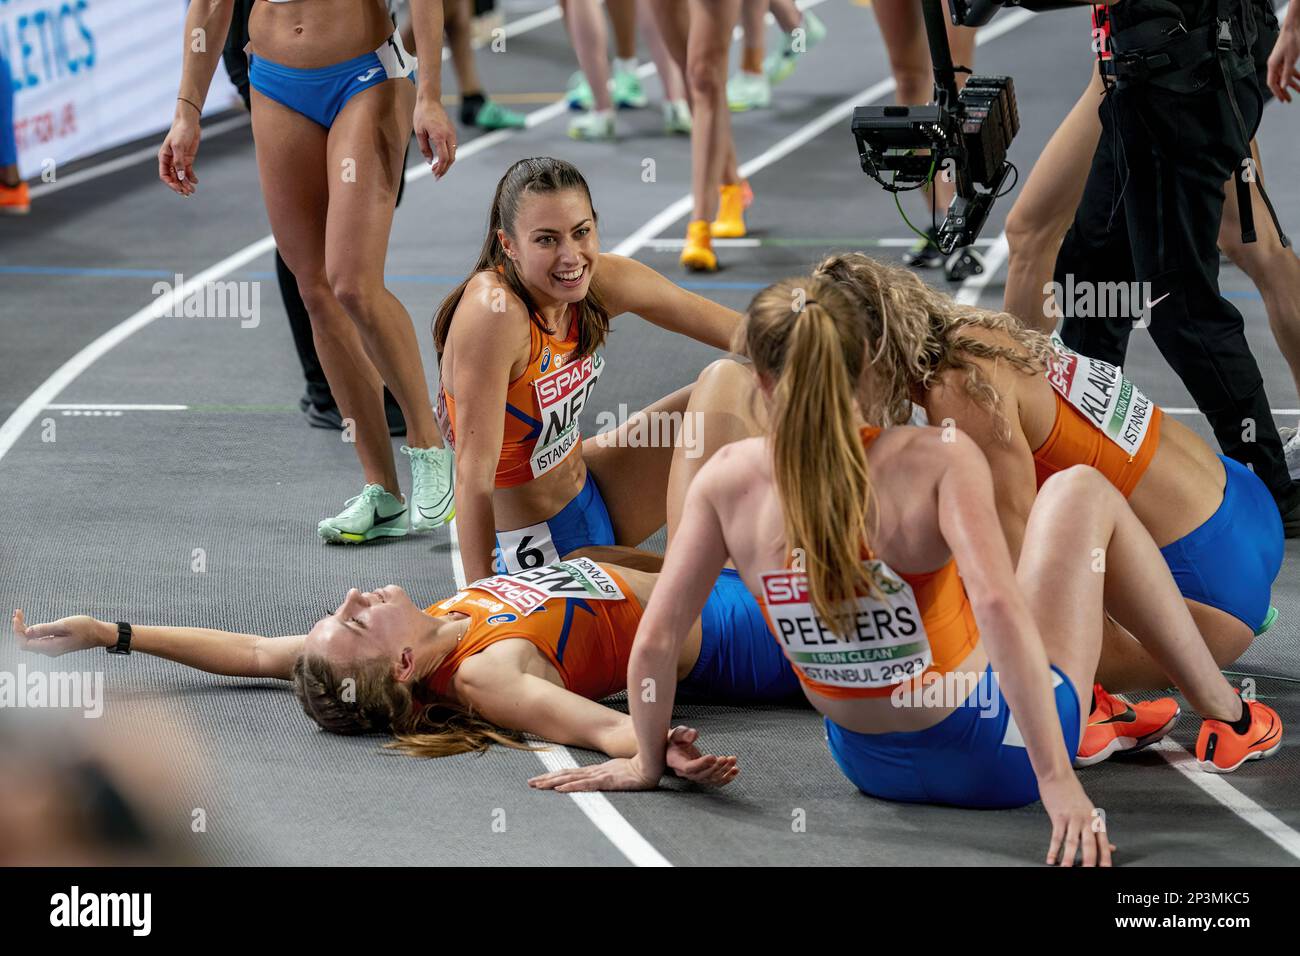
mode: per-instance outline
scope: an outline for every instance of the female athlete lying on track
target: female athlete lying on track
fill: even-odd
[[[422,611],[400,587],[350,591],[340,607],[304,635],[276,638],[184,627],[134,627],[130,647],[212,673],[291,680],[305,711],[324,729],[343,734],[390,732],[404,752],[432,757],[486,749],[492,742],[519,747],[521,732],[614,755],[629,755],[637,750],[629,717],[593,702],[625,690],[628,656],[643,608],[654,587],[661,558],[626,548],[588,548],[561,564],[485,579]],[[760,609],[733,569],[717,575],[711,595],[683,648],[676,673],[685,688],[703,700],[736,703],[791,701],[799,698],[798,681],[768,632]],[[744,415],[722,410],[737,404],[737,390],[750,374],[731,361],[706,368],[693,390],[691,413],[700,415],[712,448],[755,429]],[[118,643],[116,624],[82,616],[27,627],[21,611],[15,611],[13,625],[22,649],[51,656]],[[715,757],[699,758],[690,745],[694,732],[678,728],[672,748],[672,767],[695,781],[720,783],[730,763]],[[674,454],[670,513],[679,515],[685,487],[704,456],[679,447]]]
[[[908,271],[882,264],[860,253],[829,257],[815,270],[847,291],[863,315],[875,386],[864,414],[875,425],[906,422],[913,401],[924,407],[933,426],[951,422],[981,448],[992,470],[999,519],[1014,560],[1020,552],[1035,494],[1049,476],[1079,464],[1094,466],[1122,494],[1159,548],[1215,661],[1223,667],[1239,658],[1277,614],[1270,607],[1270,589],[1282,563],[1284,540],[1279,512],[1265,484],[1248,468],[1215,452],[1191,430],[1168,417],[1113,366],[1074,353],[1040,333],[1022,328],[1012,316],[962,305],[930,288]],[[1099,681],[1114,691],[1168,687],[1171,677],[1146,650],[1118,628],[1108,627]],[[1116,609],[1110,609],[1121,626],[1130,625]]]
[[[599,252],[596,218],[587,184],[575,166],[557,159],[537,158],[518,161],[502,177],[495,192],[486,240],[471,275],[441,304],[433,332],[440,359],[439,420],[456,453],[456,507],[460,545],[467,579],[540,566],[585,545],[638,545],[663,525],[672,444],[622,440],[627,429],[682,415],[690,394],[689,385],[665,397],[610,434],[582,440],[577,419],[605,365],[599,354],[614,316],[630,311],[661,327],[726,350],[739,314],[684,290],[640,262]]]
[[[730,556],[752,593],[762,594],[770,624],[812,704],[824,715],[830,749],[848,778],[867,794],[887,799],[981,808],[1018,807],[1041,798],[1054,825],[1047,860],[1072,864],[1081,845],[1085,864],[1109,864],[1112,848],[1071,766],[1099,653],[1103,604],[1129,613],[1136,634],[1204,717],[1196,750],[1200,766],[1223,773],[1280,747],[1281,723],[1271,708],[1239,698],[1216,667],[1150,536],[1112,485],[1095,468],[1070,467],[1046,480],[1029,513],[1016,568],[999,527],[990,468],[974,442],[956,430],[868,427],[861,414],[884,384],[868,367],[870,333],[864,312],[828,278],[809,277],[776,284],[757,296],[743,326],[741,350],[752,359],[770,412],[771,437],[741,440],[720,449],[692,480],[658,588],[642,620],[630,659],[629,682],[655,690],[628,698],[640,749],[635,757],[535,777],[532,785],[563,790],[654,788],[662,773],[679,656],[712,580]]]

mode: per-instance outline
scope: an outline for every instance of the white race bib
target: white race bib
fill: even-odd
[[[788,570],[765,573],[761,577],[768,614],[777,639],[790,663],[810,681],[840,688],[885,688],[921,674],[932,662],[931,648],[911,586],[879,560],[863,562],[884,596],[884,601],[868,595],[856,597],[846,635],[838,636],[817,615],[808,596],[806,572]]]
[[[541,431],[530,456],[530,467],[534,478],[539,477],[564,460],[581,439],[578,419],[604,367],[604,360],[598,355],[593,355],[571,364],[565,364],[535,379],[533,383],[541,424]]]
[[[1053,335],[1054,354],[1049,355],[1046,377],[1050,385],[1072,406],[1133,459],[1141,447],[1148,431],[1155,407],[1151,400],[1122,375],[1122,371],[1114,365],[1078,354],[1065,346],[1058,336]]]
[[[549,600],[556,598],[592,600],[625,600],[625,596],[611,575],[589,558],[579,558],[509,575],[498,575],[472,582],[466,588],[486,592],[525,616],[539,609]]]

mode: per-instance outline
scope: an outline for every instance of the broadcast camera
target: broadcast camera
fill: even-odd
[[[1012,78],[1003,76],[970,76],[959,94],[940,0],[921,0],[935,77],[935,106],[865,106],[854,109],[851,127],[856,141],[862,169],[891,193],[923,187],[939,174],[954,180],[957,191],[938,231],[938,246],[946,254],[958,247],[969,245],[977,238],[1013,167],[1005,160],[1009,147],[1020,126]],[[1005,4],[1037,11],[1079,6],[1071,0],[951,0],[952,19],[955,25],[976,27],[985,24]],[[891,182],[882,178],[885,172],[894,173]]]

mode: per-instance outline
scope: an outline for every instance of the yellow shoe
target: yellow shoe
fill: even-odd
[[[710,225],[711,236],[719,238],[741,238],[747,235],[743,217],[744,211],[744,190],[742,184],[722,185],[720,189],[721,194],[718,217]]]
[[[696,220],[689,223],[685,242],[680,259],[681,265],[693,271],[717,271],[717,259],[711,247],[709,224],[703,220]]]

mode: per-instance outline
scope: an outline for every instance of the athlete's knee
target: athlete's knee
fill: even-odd
[[[696,386],[692,394],[693,398],[706,394],[715,394],[721,392],[737,393],[750,391],[754,383],[753,374],[750,367],[733,359],[724,358],[715,360],[707,365],[697,377]]]
[[[692,95],[706,103],[712,102],[722,95],[723,83],[717,67],[718,62],[726,62],[724,50],[721,61],[712,56],[693,56],[688,58],[686,74],[686,79]]]
[[[355,272],[344,272],[333,277],[331,281],[331,288],[336,299],[352,319],[359,324],[366,324],[376,317],[378,304],[384,293],[384,288],[381,282],[369,280]]]
[[[1044,481],[1039,490],[1037,501],[1045,505],[1062,507],[1077,512],[1084,508],[1093,507],[1110,508],[1125,504],[1123,496],[1119,492],[1099,470],[1087,465],[1075,465],[1054,474]]]

